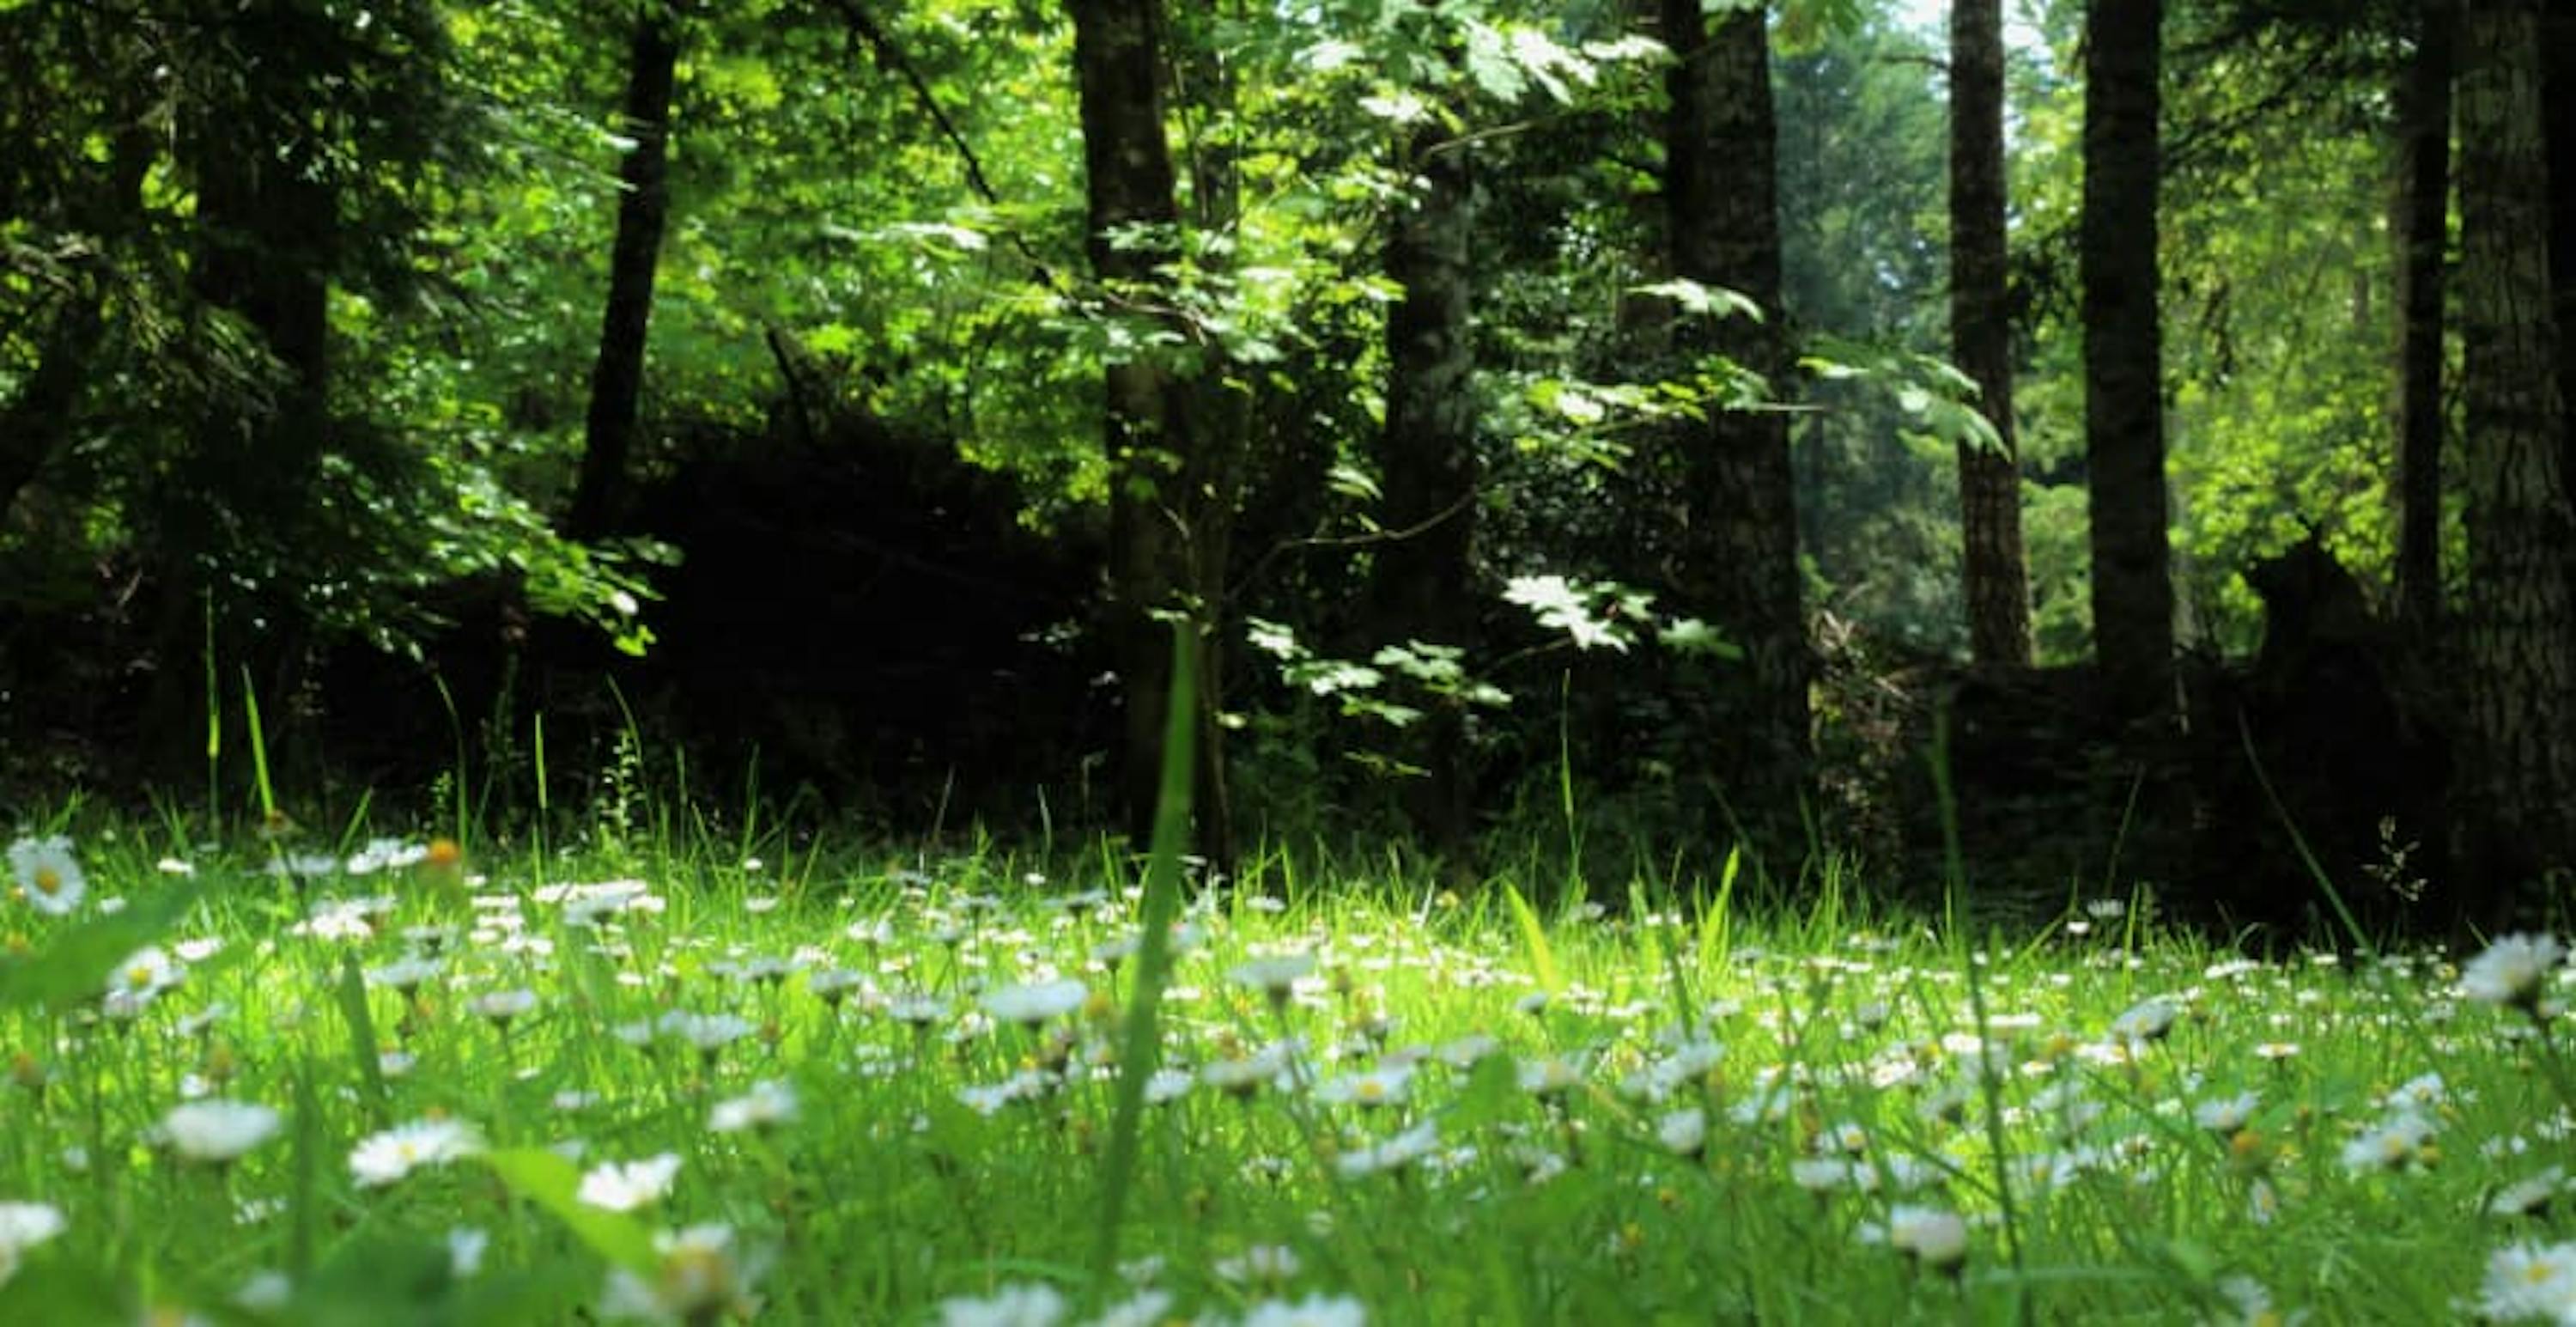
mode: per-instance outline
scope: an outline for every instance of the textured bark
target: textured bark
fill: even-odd
[[[634,145],[620,165],[621,194],[609,274],[609,289],[591,381],[582,462],[564,529],[575,538],[597,537],[611,527],[624,491],[636,427],[657,268],[669,211],[668,142],[679,42],[670,13],[659,3],[649,1],[639,11],[631,41],[623,124]]]
[[[2444,282],[2449,220],[2451,86],[2455,19],[2452,0],[2426,0],[2420,7],[2415,49],[2401,76],[2397,100],[2398,126],[2397,182],[2391,228],[2396,250],[2396,308],[2399,321],[2395,434],[2398,522],[2396,585],[2400,621],[2419,640],[2434,640],[2442,612],[2441,548],[2442,508],[2441,455],[2445,437],[2444,366]]]
[[[2092,0],[2087,12],[2084,45],[2086,107],[2082,138],[2084,165],[2080,238],[2093,619],[2097,662],[2113,709],[2130,718],[2161,714],[2171,709],[2174,599],[2171,582],[2158,301],[2159,144],[2161,0]]]
[[[2550,190],[2550,259],[2554,314],[2558,333],[2557,373],[2561,405],[2576,400],[2576,320],[2576,4],[2543,5],[2541,28],[2542,109]],[[2576,427],[2563,428],[2562,475],[2570,485],[2576,485]]]
[[[1978,387],[1981,407],[2001,442],[1997,450],[1961,444],[1959,458],[1965,590],[1973,658],[1980,663],[2027,665],[2032,657],[2030,605],[2022,531],[2013,394],[2006,256],[2006,187],[2003,128],[2004,74],[2001,0],[1956,0],[1951,9],[1950,110],[1951,332],[1954,359]]]
[[[2565,870],[2576,855],[2576,694],[2576,603],[2572,605],[2568,553],[2576,527],[2564,481],[2555,328],[2550,306],[2549,219],[2541,108],[2538,5],[2529,0],[2479,0],[2469,6],[2461,36],[2458,99],[2463,236],[2461,287],[2468,475],[2469,594],[2461,646],[2467,722],[2466,785],[2457,797],[2466,879],[2494,905],[2504,905],[2536,876]]]
[[[1468,146],[1429,129],[1414,137],[1408,166],[1418,182],[1413,204],[1398,218],[1387,252],[1387,272],[1404,290],[1387,328],[1389,361],[1385,421],[1379,452],[1385,522],[1396,537],[1375,547],[1370,591],[1372,633],[1380,643],[1426,642],[1468,649],[1474,642],[1472,561],[1479,468],[1475,445],[1476,414],[1469,388],[1474,361],[1471,321],[1472,164]],[[1465,762],[1463,712],[1454,704],[1434,703],[1403,744],[1405,757],[1424,772],[1406,798],[1415,826],[1430,846],[1457,865],[1468,846],[1471,809]]]
[[[1124,711],[1118,770],[1121,816],[1139,844],[1149,839],[1158,785],[1163,724],[1170,678],[1168,628],[1154,618],[1157,611],[1180,608],[1200,622],[1202,686],[1218,687],[1220,654],[1203,624],[1222,591],[1228,511],[1191,425],[1191,389],[1158,359],[1138,358],[1112,363],[1105,370],[1107,447],[1110,473],[1109,635],[1122,684]],[[1161,91],[1162,65],[1156,0],[1070,0],[1087,179],[1089,255],[1095,273],[1123,303],[1152,302],[1178,226],[1174,164],[1167,139]],[[1223,787],[1215,752],[1201,752],[1200,791]],[[1161,239],[1112,243],[1112,231],[1138,225],[1161,228]],[[1145,310],[1124,314],[1172,324],[1174,315]],[[1201,850],[1212,846],[1202,815]]]
[[[1707,619],[1747,653],[1744,662],[1723,673],[1713,703],[1727,740],[1711,753],[1711,774],[1756,844],[1780,850],[1796,844],[1809,751],[1808,687],[1814,670],[1800,602],[1793,475],[1784,414],[1765,411],[1717,411],[1681,439],[1689,526],[1683,566],[1677,572],[1680,606]],[[1738,292],[1764,311],[1761,320],[1738,317],[1686,325],[1679,343],[1685,353],[1715,352],[1775,382],[1785,369],[1774,111],[1768,58],[1767,5],[1721,15],[1712,30],[1698,0],[1661,0],[1661,27],[1679,58],[1668,75],[1665,196],[1671,269],[1676,276]]]

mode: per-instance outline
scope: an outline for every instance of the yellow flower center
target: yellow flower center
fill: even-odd
[[[153,970],[147,965],[138,963],[129,967],[126,974],[128,985],[137,990],[149,988],[153,981]]]
[[[41,865],[33,871],[33,885],[38,892],[48,896],[60,894],[63,884],[62,876],[56,868]]]

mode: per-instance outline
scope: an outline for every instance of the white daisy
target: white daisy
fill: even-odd
[[[981,997],[980,1004],[995,1020],[1031,1026],[1070,1014],[1081,1008],[1089,995],[1088,988],[1079,979],[1069,979],[1015,984],[988,991]]]
[[[581,1202],[612,1211],[627,1212],[663,1198],[671,1190],[681,1165],[681,1158],[675,1153],[664,1153],[641,1161],[603,1164],[583,1174],[577,1195]]]
[[[60,835],[41,838],[20,838],[12,844],[7,853],[18,892],[39,912],[58,916],[68,913],[80,903],[87,891],[86,877],[72,853],[69,838]]]
[[[2513,934],[2498,938],[2464,967],[2459,981],[2462,993],[2474,1000],[2529,1012],[2537,1009],[2547,979],[2566,957],[2567,950],[2553,935]]]
[[[1006,1285],[986,1297],[952,1297],[938,1305],[941,1327],[1054,1327],[1065,1320],[1069,1306],[1062,1293],[1044,1282]]]
[[[754,1084],[744,1095],[719,1102],[712,1110],[708,1126],[711,1132],[723,1133],[764,1130],[793,1122],[798,1116],[798,1099],[791,1085],[774,1081],[763,1081]]]
[[[160,1123],[160,1134],[175,1152],[188,1160],[228,1164],[277,1133],[283,1121],[278,1111],[264,1105],[226,1100],[206,1100],[185,1103],[170,1110]]]
[[[379,1187],[403,1178],[416,1169],[444,1164],[478,1153],[481,1140],[470,1125],[451,1119],[430,1119],[405,1124],[364,1138],[352,1151],[349,1164],[360,1187]]]

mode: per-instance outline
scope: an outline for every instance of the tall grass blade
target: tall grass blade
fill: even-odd
[[[1125,1019],[1125,1041],[1120,1055],[1114,1117],[1104,1169],[1101,1207],[1093,1267],[1099,1285],[1115,1284],[1120,1228],[1138,1160],[1145,1086],[1159,1062],[1158,1008],[1171,965],[1170,929],[1178,912],[1182,858],[1188,845],[1195,764],[1196,646],[1191,622],[1175,621],[1160,785],[1142,903],[1142,934],[1136,957],[1137,977]]]

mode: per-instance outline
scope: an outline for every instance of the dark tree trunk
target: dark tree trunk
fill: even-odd
[[[2162,398],[2158,267],[2160,59],[2162,0],[2091,0],[2084,37],[2086,106],[2082,137],[2084,168],[2080,241],[2093,620],[2097,661],[2113,710],[2133,719],[2171,711],[2174,638]]]
[[[2541,22],[2542,96],[2550,202],[2549,249],[2555,323],[2559,330],[2557,377],[2562,408],[2576,398],[2576,337],[2568,331],[2576,326],[2576,5],[2544,4]],[[2576,485],[2576,422],[2562,417],[2562,475],[2570,485]]]
[[[1121,816],[1138,844],[1150,839],[1169,681],[1169,630],[1154,615],[1175,608],[1187,613],[1199,631],[1202,685],[1216,686],[1221,657],[1205,623],[1222,595],[1228,503],[1192,428],[1190,387],[1163,361],[1143,354],[1107,365],[1105,425],[1110,474],[1109,635],[1123,690],[1123,734],[1117,758]],[[1144,318],[1183,332],[1170,312],[1125,312],[1164,302],[1155,294],[1166,278],[1157,270],[1175,254],[1178,228],[1174,165],[1166,135],[1161,89],[1160,18],[1156,0],[1071,0],[1086,169],[1090,260],[1120,316]],[[1203,753],[1197,786],[1210,788],[1213,753]],[[1139,225],[1155,232],[1113,243],[1112,232]]]
[[[1979,389],[1981,407],[2001,442],[1996,450],[1961,444],[1959,458],[1965,590],[1973,658],[1983,664],[2028,665],[2032,650],[2029,595],[2021,525],[2006,262],[2006,187],[2003,128],[2004,74],[2001,0],[1956,0],[1951,10],[1950,107],[1951,328],[1954,358]]]
[[[2576,848],[2576,604],[2571,604],[2569,549],[2576,533],[2564,476],[2556,332],[2551,307],[2547,162],[2542,130],[2539,6],[2531,0],[2473,0],[2461,32],[2458,101],[2463,241],[2461,288],[2468,471],[2469,597],[2460,641],[2466,697],[2466,782],[2453,802],[2461,814],[2463,875],[2492,907],[2509,905],[2537,876],[2567,870]]]
[[[623,124],[634,145],[620,165],[621,196],[611,258],[609,290],[591,382],[582,461],[564,528],[574,538],[596,538],[612,526],[624,492],[636,428],[657,267],[669,212],[668,140],[679,43],[671,12],[657,0],[647,0],[638,13],[631,43]]]
[[[1473,187],[1470,148],[1428,128],[1413,138],[1406,167],[1418,182],[1412,205],[1398,217],[1387,253],[1387,271],[1405,293],[1389,319],[1386,411],[1380,451],[1385,522],[1393,537],[1376,546],[1369,595],[1373,634],[1381,644],[1428,643],[1469,650],[1476,634],[1472,563],[1479,467],[1475,448],[1476,410],[1469,386],[1475,360],[1471,328]],[[1422,773],[1408,791],[1408,811],[1427,845],[1460,871],[1467,866],[1472,811],[1466,765],[1464,714],[1460,704],[1436,699],[1399,749]]]
[[[2455,20],[2449,0],[2426,0],[2419,9],[2415,49],[2403,72],[2398,91],[2397,185],[2391,223],[2396,249],[2396,307],[2399,320],[2395,449],[2399,527],[2395,575],[2399,620],[2416,640],[2436,640],[2443,603],[2441,571],[2442,504],[2441,455],[2447,429],[2444,398],[2444,282],[2449,230],[2451,84]]]
[[[1746,651],[1743,662],[1721,675],[1713,706],[1726,740],[1712,754],[1710,774],[1756,847],[1786,855],[1802,841],[1800,804],[1809,756],[1808,686],[1814,669],[1801,610],[1793,478],[1785,414],[1769,410],[1720,410],[1675,441],[1682,451],[1689,526],[1678,601]],[[1762,318],[1693,319],[1678,338],[1684,353],[1720,355],[1776,383],[1785,369],[1775,132],[1765,4],[1721,15],[1712,29],[1698,0],[1662,0],[1659,21],[1678,59],[1668,75],[1665,196],[1671,269],[1677,277],[1738,292],[1762,309]]]

